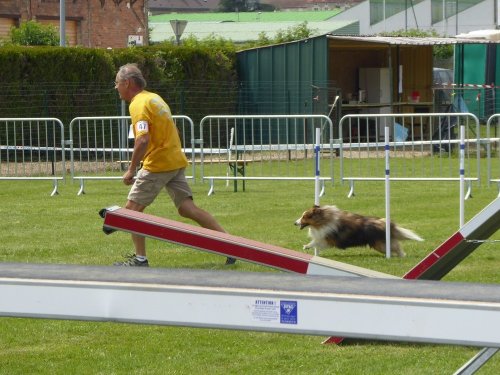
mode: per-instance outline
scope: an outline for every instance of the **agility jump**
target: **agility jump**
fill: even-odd
[[[99,215],[104,218],[103,231],[108,234],[116,230],[123,231],[178,244],[228,257],[236,258],[290,272],[311,275],[320,275],[387,278],[397,278],[390,275],[303,253],[216,231],[195,226],[119,207],[114,206],[100,210]]]

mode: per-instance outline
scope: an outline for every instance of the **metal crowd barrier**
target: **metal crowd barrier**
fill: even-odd
[[[70,133],[70,143],[71,175],[72,181],[78,180],[80,184],[78,195],[85,194],[85,180],[106,180],[121,179],[123,174],[128,167],[133,150],[133,136],[130,136],[130,116],[107,116],[105,117],[78,117],[73,119],[69,125]],[[179,132],[185,153],[194,161],[196,151],[194,145],[194,123],[188,116],[173,116]],[[192,162],[192,175],[185,177],[195,179],[195,164]],[[186,143],[191,146],[186,148]]]
[[[500,134],[500,114],[493,114],[487,121],[486,127],[487,147],[487,176],[488,184],[496,183],[498,187],[498,197],[500,197]],[[497,167],[495,171],[492,171],[493,167]]]
[[[65,164],[64,124],[58,119],[54,118],[0,118],[0,180],[53,180],[53,186],[51,196],[58,194],[58,181],[64,180],[66,171]]]
[[[303,181],[315,179],[315,160],[314,156],[315,136],[315,128],[321,128],[321,138],[330,142],[321,144],[322,157],[329,159],[329,163],[323,167],[324,177],[320,177],[324,191],[324,181],[333,181],[333,159],[334,155],[333,138],[333,124],[329,117],[322,115],[214,115],[203,118],[200,123],[200,141],[202,145],[202,152],[199,159],[202,179],[210,182],[209,196],[215,192],[215,180],[225,180],[228,187],[231,180],[236,192],[238,181],[242,182],[243,189],[245,189],[245,182],[249,180],[281,180],[288,181],[299,180]]]
[[[466,128],[465,152],[466,158],[465,170],[469,196],[471,181],[480,181],[480,153],[483,148],[487,151],[487,182],[498,184],[500,197],[500,176],[497,168],[500,162],[500,113],[488,118],[485,138],[480,139],[478,118],[469,113],[425,113],[419,114],[379,114],[347,115],[341,119],[337,139],[333,138],[334,131],[332,121],[325,115],[249,115],[207,116],[200,122],[200,134],[196,134],[192,120],[185,116],[174,116],[185,151],[190,160],[193,180],[198,169],[202,179],[210,181],[210,195],[214,192],[215,181],[225,180],[227,187],[231,181],[236,189],[238,181],[244,185],[247,180],[314,180],[314,128],[321,127],[321,155],[327,162],[321,165],[321,179],[324,192],[324,181],[334,181],[333,158],[339,155],[339,181],[349,181],[351,188],[349,195],[354,195],[354,181],[376,181],[384,179],[382,172],[384,167],[384,147],[381,130],[388,121],[391,128],[390,156],[392,160],[391,181],[458,181],[456,154],[459,148],[458,131],[459,125],[464,124]],[[102,117],[78,117],[72,120],[69,127],[69,141],[64,138],[64,124],[57,118],[0,118],[0,180],[53,180],[52,196],[58,194],[58,182],[65,179],[66,173],[65,163],[68,149],[71,161],[71,178],[80,182],[79,194],[83,194],[85,180],[121,179],[133,149],[133,142],[128,139],[130,119],[127,115]],[[477,166],[472,165],[476,153]]]
[[[460,181],[457,153],[460,146],[459,128],[464,124],[466,131],[465,142],[466,168],[467,174],[465,178],[469,188],[466,197],[470,197],[471,181],[480,181],[480,149],[483,145],[479,136],[480,132],[479,121],[475,115],[468,113],[409,113],[407,114],[369,114],[347,115],[342,118],[339,125],[340,151],[340,180],[350,182],[349,198],[354,195],[354,181],[383,181],[385,167],[384,150],[384,129],[387,124],[389,128],[391,141],[389,145],[392,168],[390,179],[394,181]],[[471,165],[476,159],[476,166]]]

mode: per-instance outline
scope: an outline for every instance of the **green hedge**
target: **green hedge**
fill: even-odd
[[[188,115],[196,121],[207,114],[235,113],[237,102],[237,76],[235,66],[235,52],[230,48],[214,48],[210,46],[176,46],[167,44],[162,46],[136,47],[112,50],[80,48],[6,46],[0,48],[0,88],[0,117],[58,117],[66,124],[73,118],[79,116],[95,116],[116,115],[120,113],[120,101],[113,85],[117,69],[123,64],[131,62],[138,63],[144,73],[149,89],[165,97],[174,114]]]

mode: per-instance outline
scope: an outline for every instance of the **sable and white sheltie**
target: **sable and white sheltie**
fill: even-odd
[[[345,211],[340,209],[335,206],[314,206],[304,212],[300,218],[295,221],[295,225],[300,226],[300,230],[308,226],[311,241],[302,247],[305,249],[315,248],[318,250],[330,247],[345,249],[349,247],[360,246],[368,246],[381,253],[385,254],[386,240],[386,222],[384,218],[370,217]],[[423,241],[423,239],[410,230],[400,227],[391,221],[391,255],[404,257],[405,253],[400,246],[399,240],[410,240]]]

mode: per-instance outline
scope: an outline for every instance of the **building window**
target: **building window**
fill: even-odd
[[[406,9],[411,10],[411,7],[424,1],[425,0],[400,0],[396,1],[392,0],[370,0],[370,25],[373,25],[383,21],[388,18],[398,13],[405,11]]]
[[[431,0],[431,10],[432,24],[438,23],[455,16],[456,14],[461,12],[469,8],[478,4],[485,0]]]

